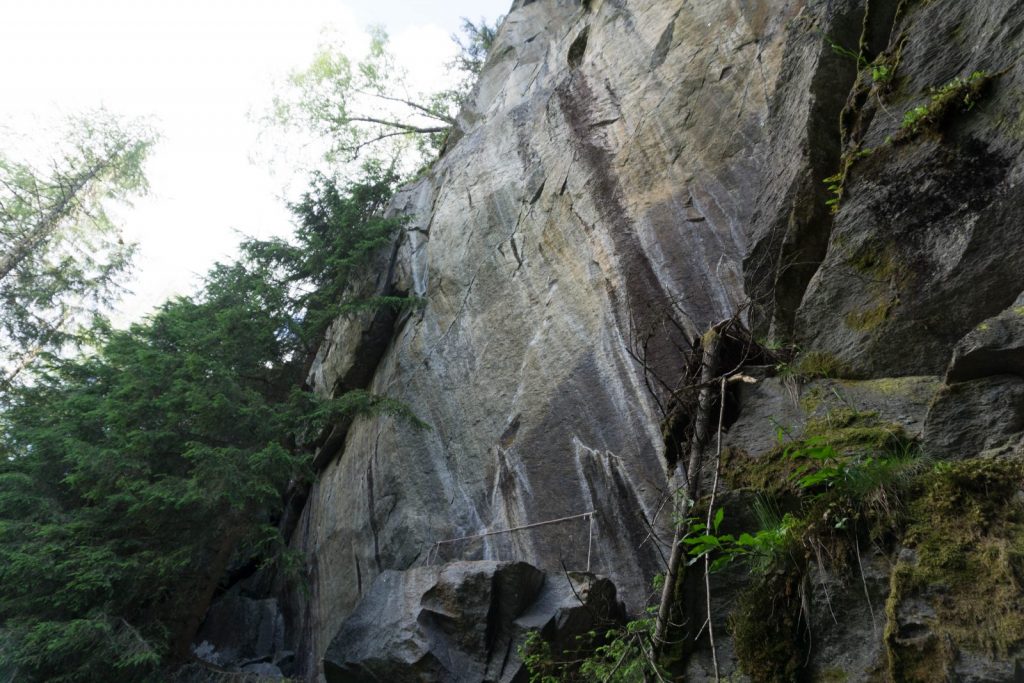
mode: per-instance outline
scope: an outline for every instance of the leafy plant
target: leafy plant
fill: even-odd
[[[832,195],[825,203],[833,213],[838,213],[845,191],[845,184],[850,170],[856,161],[871,156],[875,151],[870,148],[864,148],[844,154],[841,159],[839,172],[824,179],[827,191]]]
[[[648,616],[602,632],[592,631],[576,638],[580,646],[557,657],[552,651],[551,644],[544,639],[538,631],[530,631],[518,652],[529,674],[529,683],[583,683],[593,681],[612,683],[644,683],[653,678],[667,681],[668,675],[655,663],[652,642],[655,626],[655,618]]]
[[[984,89],[994,76],[984,71],[976,71],[967,77],[957,77],[937,88],[931,89],[929,102],[919,105],[907,111],[902,118],[900,133],[893,142],[907,139],[939,125],[954,112],[966,112],[972,110],[980,100]]]
[[[845,47],[827,36],[825,37],[832,51],[836,54],[842,57],[852,59],[857,65],[859,70],[865,68],[867,65],[865,58],[860,52],[856,52]]]
[[[529,683],[559,683],[560,679],[557,675],[559,668],[553,657],[551,645],[548,641],[544,639],[539,631],[533,630],[528,633],[523,643],[517,649],[518,654],[529,674]]]
[[[608,630],[605,634],[605,643],[595,648],[593,655],[584,660],[578,671],[585,681],[606,681],[610,683],[643,683],[660,671],[653,659],[653,648],[651,644],[656,621],[650,617],[628,622],[623,628]]]
[[[811,643],[808,630],[810,593],[808,564],[813,560],[841,576],[857,568],[862,535],[880,540],[898,526],[900,500],[926,466],[914,443],[896,426],[881,422],[876,414],[843,407],[808,421],[804,434],[796,439],[779,429],[779,445],[765,460],[773,479],[784,479],[788,486],[777,491],[794,511],[781,515],[776,507],[762,502],[754,507],[762,530],[778,529],[779,534],[752,533],[743,546],[730,537],[721,552],[755,560],[753,585],[740,596],[729,622],[741,668],[755,681],[797,680],[805,667]],[[746,554],[758,545],[765,549],[756,554]]]
[[[873,83],[886,84],[892,81],[895,74],[895,70],[887,64],[881,63],[871,65],[871,75]]]
[[[690,565],[694,564],[706,556],[715,555],[709,566],[709,571],[717,572],[738,559],[749,562],[754,569],[764,567],[783,549],[796,525],[796,519],[790,514],[780,517],[772,514],[770,504],[759,498],[754,505],[762,526],[755,533],[744,532],[736,536],[718,532],[725,515],[724,508],[719,508],[715,513],[712,523],[712,528],[708,529],[706,524],[695,519],[691,527],[692,536],[684,537],[684,542],[689,545]]]

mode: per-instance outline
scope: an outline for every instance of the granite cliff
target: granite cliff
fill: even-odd
[[[674,430],[694,419],[679,396],[706,330],[727,319],[743,330],[723,350],[722,372],[740,369],[758,381],[728,390],[720,500],[737,532],[749,523],[755,491],[784,495],[787,473],[774,469],[780,430],[796,442],[826,425],[840,442],[855,428],[897,434],[946,479],[898,502],[905,511],[889,533],[855,536],[857,564],[849,574],[812,555],[790,589],[799,591],[798,634],[779,634],[777,620],[758,621],[765,653],[785,644],[800,655],[750,657],[751,635],[736,635],[736,612],[750,577],[738,566],[712,576],[712,614],[722,675],[734,680],[907,681],[1010,681],[1024,651],[1024,449],[1024,196],[1024,1],[1012,0],[517,0],[503,24],[475,92],[441,158],[392,202],[410,221],[365,282],[366,293],[406,293],[425,298],[423,309],[338,319],[320,351],[308,383],[323,396],[362,386],[406,403],[430,428],[382,415],[336,425],[318,441],[316,482],[293,502],[291,545],[306,558],[305,589],[281,592],[287,648],[295,652],[295,675],[311,680],[526,680],[515,648],[530,627],[557,639],[585,627],[580,602],[600,602],[604,614],[638,614],[658,600],[650,588],[672,541],[670,482]],[[698,635],[705,608],[701,591],[684,584],[679,590],[688,641],[673,666],[685,680],[714,680],[709,647]]]

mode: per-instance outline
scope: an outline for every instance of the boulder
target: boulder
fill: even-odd
[[[991,0],[980,13],[975,2],[907,3],[896,18],[890,45],[881,59],[895,68],[895,78],[886,86],[872,82],[870,68],[850,98],[843,122],[849,166],[836,168],[845,178],[826,253],[809,285],[797,313],[797,334],[802,346],[830,356],[853,377],[875,377],[942,373],[957,342],[984,321],[1007,308],[1024,286],[1024,206],[1020,178],[1024,138],[1010,120],[1018,121],[1024,72],[1017,65],[1024,43],[1020,0]],[[934,93],[974,74],[987,78],[975,104],[950,108],[929,128],[909,136],[903,114],[917,107],[932,108]],[[898,4],[871,2],[870,7]]]
[[[928,454],[941,459],[960,459],[972,457],[985,451],[1002,450],[1018,448],[1024,425],[1024,378],[1014,375],[997,375],[990,377],[944,386],[935,397],[926,419],[923,446]]]
[[[926,421],[924,447],[929,454],[944,459],[962,459],[986,452],[1012,452],[1020,449],[1024,428],[1024,293],[1009,308],[977,325],[956,344],[946,372],[946,383],[933,399]]]
[[[1022,293],[1011,306],[998,315],[983,321],[956,344],[946,375],[946,383],[961,382],[995,375],[1012,374],[1024,377],[1024,293]]]
[[[322,666],[328,682],[354,683],[384,681],[398,683],[427,681],[466,682],[523,680],[517,649],[530,629],[540,630],[557,644],[570,644],[571,638],[595,626],[595,618],[617,615],[619,608],[612,583],[586,575],[549,575],[523,562],[476,561],[382,572],[332,639]]]

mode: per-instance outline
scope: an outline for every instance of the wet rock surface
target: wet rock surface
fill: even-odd
[[[807,345],[834,355],[853,375],[874,377],[938,373],[945,369],[954,345],[975,326],[1006,308],[1024,287],[1024,274],[1019,267],[1024,243],[1021,233],[1023,139],[1016,128],[1024,73],[1016,66],[1024,46],[1019,31],[1023,21],[1020,1],[987,2],[982,13],[971,3],[906,3],[893,28],[894,80],[892,89],[872,88],[858,109],[863,129],[857,151],[866,154],[851,165],[825,257],[811,282],[798,312],[800,335]],[[993,76],[976,106],[956,110],[939,124],[904,142],[893,142],[904,129],[902,112],[932,103],[933,92],[976,72]]]
[[[1024,378],[1024,294],[1006,310],[994,317],[982,322],[957,343],[949,366],[946,373],[946,382],[950,384],[1010,373]]]

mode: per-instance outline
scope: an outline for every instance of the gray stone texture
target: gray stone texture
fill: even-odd
[[[506,682],[527,680],[517,651],[529,629],[543,631],[548,638],[569,648],[576,637],[594,628],[607,628],[622,616],[611,582],[588,575],[547,575],[527,563],[477,561],[416,568],[402,572],[391,570],[381,573],[331,641],[325,657],[325,672],[328,683],[453,681],[467,683],[485,681]]]
[[[300,675],[316,680],[327,656],[333,671],[377,671],[380,642],[388,643],[387,678],[448,680],[443,652],[487,672],[489,647],[469,624],[493,601],[484,590],[429,606],[427,585],[451,586],[455,594],[478,581],[459,563],[524,561],[546,576],[586,569],[611,579],[630,613],[644,609],[669,536],[661,407],[680,378],[685,350],[710,325],[739,313],[758,336],[789,342],[834,360],[844,378],[792,385],[773,378],[740,390],[740,419],[728,430],[727,445],[759,458],[774,446],[774,421],[797,429],[838,396],[921,437],[937,457],[967,457],[1008,444],[1022,428],[1021,330],[1013,301],[1024,288],[1024,154],[1024,2],[1017,0],[907,2],[892,0],[614,0],[517,2],[505,21],[454,142],[427,174],[399,194],[391,210],[411,215],[409,224],[366,280],[367,292],[408,292],[426,299],[423,310],[341,319],[330,330],[308,380],[324,396],[361,385],[404,402],[432,427],[424,432],[391,417],[360,417],[321,437],[316,480],[290,543],[307,557],[306,590],[288,595],[289,639]],[[826,591],[844,613],[838,621],[816,609],[812,673],[845,667],[852,682],[878,673],[887,561],[864,549],[870,610],[861,585],[816,576],[815,601]],[[996,74],[979,104],[916,138],[899,140],[902,112],[930,100],[929,90],[978,69]],[[830,40],[854,50],[863,39],[867,58],[900,52],[897,76],[886,90],[865,83],[855,61],[831,48]],[[839,170],[841,155],[857,146],[874,150],[851,165],[838,213],[832,216],[823,179]],[[724,661],[730,658],[725,623],[732,579],[722,578],[721,605],[714,606]],[[707,653],[698,649],[690,669],[695,681],[707,675]],[[441,541],[501,530],[512,531],[438,545]],[[815,389],[826,403],[800,401]],[[460,627],[438,626],[450,612]]]

